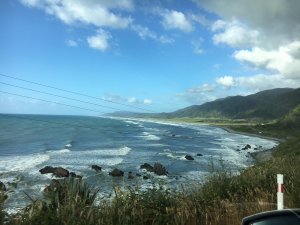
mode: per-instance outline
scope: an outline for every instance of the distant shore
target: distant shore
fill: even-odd
[[[230,128],[225,125],[218,125],[211,123],[207,122],[207,123],[203,122],[199,123],[200,122],[188,121],[179,121],[175,119],[174,120],[170,119],[166,120],[165,119],[149,118],[117,118],[120,119],[126,119],[131,120],[148,122],[159,123],[166,123],[175,125],[190,125],[199,126],[203,125],[215,127],[222,129],[230,133],[260,138],[277,142],[279,144],[285,141],[282,139],[277,138],[268,136],[262,134],[258,134],[247,132],[238,131]],[[251,156],[254,160],[257,163],[266,161],[272,159],[272,152],[273,148],[269,149],[268,149],[261,151],[250,153]]]

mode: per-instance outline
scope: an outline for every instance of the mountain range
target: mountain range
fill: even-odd
[[[288,88],[278,88],[276,89],[267,90],[246,96],[232,96],[205,103],[201,105],[194,105],[169,113],[160,113],[156,114],[152,113],[117,112],[109,114],[110,116],[133,117],[143,117],[166,118],[180,118],[184,117],[195,118],[195,117],[202,118],[247,119],[270,120],[279,120],[283,123],[289,123],[295,121],[299,121],[300,111],[300,88],[296,89]]]

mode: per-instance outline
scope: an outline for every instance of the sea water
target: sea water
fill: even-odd
[[[216,167],[221,164],[236,171],[252,164],[253,160],[248,153],[270,149],[277,145],[275,141],[232,133],[220,128],[206,125],[175,124],[153,121],[147,121],[130,119],[72,116],[26,115],[0,115],[0,180],[10,189],[9,198],[6,204],[7,210],[14,210],[28,204],[29,200],[24,192],[33,198],[41,198],[43,190],[53,177],[49,174],[45,175],[40,174],[38,170],[46,166],[60,166],[83,177],[93,187],[100,188],[100,196],[109,197],[113,192],[112,186],[126,187],[128,185],[138,185],[142,188],[150,187],[155,182],[159,182],[169,187],[174,188],[184,185],[189,186],[203,181],[210,170],[212,162]],[[141,176],[131,180],[127,180],[127,174],[130,170],[134,174],[146,174],[139,166],[145,163],[153,164],[158,162],[165,166],[169,173],[168,176],[156,176],[150,172],[151,179],[145,181]],[[125,173],[124,178],[112,178],[108,173],[115,168],[122,169]],[[98,165],[102,167],[102,172],[97,173],[91,169],[91,165]],[[188,154],[196,159],[190,162],[184,158]],[[250,144],[252,149],[241,150],[246,144]],[[204,156],[196,156],[200,153]]]

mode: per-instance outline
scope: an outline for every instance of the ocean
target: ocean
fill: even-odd
[[[138,185],[142,188],[152,187],[153,181],[174,189],[184,186],[190,187],[204,181],[213,164],[216,168],[222,164],[235,171],[253,164],[253,159],[249,156],[250,152],[260,151],[272,148],[278,144],[274,141],[240,134],[230,133],[223,129],[211,126],[161,122],[145,120],[76,116],[28,115],[0,115],[0,180],[9,188],[9,198],[6,204],[7,211],[12,211],[24,206],[30,202],[24,192],[34,199],[41,198],[45,185],[50,183],[52,178],[49,174],[43,175],[38,171],[45,166],[60,166],[83,176],[92,187],[100,188],[99,198],[110,197],[113,193],[113,186],[124,187],[131,185]],[[151,179],[145,180],[141,176],[131,180],[127,179],[127,174],[130,170],[134,174],[143,174],[147,173],[139,168],[144,163],[154,164],[158,162],[165,166],[169,173],[168,176],[159,176],[149,173]],[[108,173],[115,168],[123,170],[125,174],[124,178],[111,177]],[[97,173],[90,168],[94,164],[102,167],[102,172]],[[184,159],[188,153],[196,160],[191,161]],[[251,149],[239,150],[247,144],[251,144]],[[204,156],[196,156],[200,153]]]

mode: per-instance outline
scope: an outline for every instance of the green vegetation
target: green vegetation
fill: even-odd
[[[238,96],[228,97],[223,99],[219,99],[214,101],[205,103],[201,105],[195,105],[161,116],[166,118],[191,117],[218,118],[236,119],[243,118],[261,120],[269,120],[278,119],[286,114],[295,107],[300,104],[300,89],[274,89],[272,90],[263,91],[252,95],[244,96]]]

